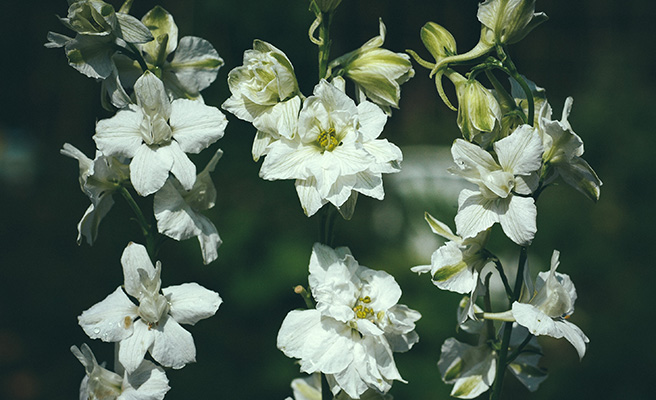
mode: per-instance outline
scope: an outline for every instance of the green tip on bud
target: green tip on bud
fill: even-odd
[[[457,54],[456,44],[455,39],[450,32],[440,25],[433,22],[427,22],[422,28],[420,33],[421,39],[427,49],[431,54],[437,63],[444,58]]]

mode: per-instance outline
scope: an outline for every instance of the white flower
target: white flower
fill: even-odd
[[[79,324],[91,339],[102,339],[106,342],[120,342],[118,359],[128,372],[132,372],[139,367],[147,350],[160,365],[178,369],[195,360],[196,351],[192,336],[179,324],[188,324],[193,325],[200,320],[214,315],[222,301],[218,294],[195,283],[187,283],[160,289],[161,264],[157,262],[154,268],[144,246],[130,242],[125,249],[121,259],[125,282],[103,300],[82,313],[78,318]],[[136,306],[127,296],[128,294],[139,302]]]
[[[128,167],[115,158],[103,156],[100,152],[96,152],[95,160],[91,160],[79,150],[66,142],[60,152],[67,156],[78,160],[80,174],[79,179],[81,190],[90,198],[91,203],[77,226],[78,230],[77,244],[80,244],[83,236],[90,246],[97,237],[99,224],[114,204],[112,195],[121,183],[129,179],[129,172]]]
[[[520,302],[514,302],[512,306],[512,315],[517,323],[527,328],[534,335],[546,335],[556,338],[565,337],[576,349],[580,358],[584,356],[586,349],[586,344],[590,341],[580,328],[566,320],[574,311],[574,303],[577,297],[574,285],[568,275],[555,272],[559,262],[559,252],[554,250],[551,261],[551,267],[549,272],[540,272],[536,280],[534,292],[529,285],[529,300]]]
[[[321,385],[321,376],[319,373],[315,373],[307,377],[294,379],[291,384],[295,398],[288,397],[287,400],[322,400]],[[361,400],[393,400],[392,396],[388,394],[382,394],[372,389],[369,389],[358,398]],[[352,398],[342,390],[335,398],[335,400],[352,400]]]
[[[489,230],[482,231],[474,238],[465,239],[453,234],[448,226],[437,220],[429,214],[425,212],[425,218],[434,233],[450,240],[434,252],[431,258],[431,265],[423,265],[410,268],[414,272],[420,273],[430,272],[433,283],[440,289],[461,293],[473,293],[479,281],[479,273],[488,261],[488,257],[484,250],[489,234]]]
[[[298,116],[301,105],[301,98],[292,64],[284,53],[269,43],[256,39],[253,44],[253,49],[244,52],[243,65],[232,70],[228,76],[228,83],[232,96],[223,103],[222,108],[241,119],[252,123],[258,130],[252,149],[253,157],[256,162],[263,155],[267,153],[267,146],[273,141],[281,137],[292,138],[295,133]]]
[[[334,395],[342,390],[352,398],[358,398],[370,387],[384,394],[390,389],[392,380],[403,381],[395,365],[392,353],[396,351],[408,351],[419,339],[414,331],[415,323],[421,316],[418,312],[397,304],[402,292],[392,276],[383,271],[376,271],[359,265],[346,247],[335,249],[316,243],[313,248],[310,264],[309,284],[317,304],[316,309],[291,311],[284,320],[278,334],[277,346],[289,357],[299,358],[302,372],[311,373],[320,372],[325,373]]]
[[[518,245],[526,245],[531,242],[537,230],[536,223],[537,212],[534,200],[530,195],[537,186],[538,178],[536,173],[541,166],[543,148],[538,134],[535,129],[528,125],[521,125],[510,135],[494,143],[494,148],[498,162],[487,152],[476,145],[457,138],[452,147],[452,154],[457,167],[449,170],[453,173],[459,175],[479,186],[479,191],[465,189],[461,191],[458,202],[459,206],[455,220],[458,234],[465,238],[470,238],[487,229],[499,221],[505,234]]]
[[[440,358],[438,362],[438,368],[445,383],[454,385],[450,396],[466,399],[475,398],[489,389],[495,378],[497,367],[497,352],[487,343],[474,346],[460,342],[454,338],[448,338],[442,346]],[[538,366],[541,349],[534,336],[523,348],[523,352],[518,355],[507,367],[525,387],[532,392],[536,390],[541,382],[546,379],[546,371]],[[510,353],[516,350],[524,341],[529,333],[523,328],[515,324],[512,331],[509,346]]]
[[[378,106],[366,101],[357,105],[339,89],[323,79],[315,88],[314,95],[306,100],[300,113],[298,123],[298,135],[292,140],[282,139],[271,144],[269,152],[261,168],[260,176],[266,180],[295,179],[298,196],[306,215],[310,216],[317,212],[323,205],[329,202],[338,208],[344,204],[354,191],[378,199],[383,199],[382,173],[398,172],[402,155],[400,149],[384,139],[378,139],[386,121],[386,115]],[[337,80],[341,85],[344,80]]]
[[[71,351],[85,367],[86,375],[80,386],[80,400],[162,400],[169,389],[168,380],[163,369],[148,361],[144,361],[132,372],[123,371],[123,376],[117,373],[108,370],[98,364],[91,350],[87,345],[83,344],[79,350],[76,346],[71,346]],[[119,363],[117,367],[117,372],[122,368]]]
[[[186,190],[192,190],[196,177],[196,167],[185,153],[198,153],[222,137],[227,121],[224,115],[216,108],[207,106],[201,102],[185,99],[176,99],[171,103],[164,89],[163,82],[147,70],[135,84],[137,104],[119,111],[114,117],[97,122],[94,139],[100,151],[107,156],[121,156],[132,158],[130,165],[130,179],[135,189],[140,195],[145,196],[156,192],[163,186],[171,172]]]
[[[204,263],[208,264],[218,258],[217,249],[222,242],[216,228],[210,219],[199,212],[209,209],[215,205],[216,197],[216,190],[210,175],[222,155],[222,151],[218,150],[201,173],[197,176],[195,184],[190,191],[185,191],[175,178],[169,178],[162,188],[155,194],[153,206],[159,232],[178,241],[194,237],[198,238],[203,256]]]
[[[573,97],[568,97],[563,108],[561,121],[553,121],[544,117],[541,122],[542,127],[541,131],[545,150],[543,160],[555,169],[556,174],[552,179],[559,175],[567,183],[594,201],[598,200],[602,183],[592,168],[582,157],[584,150],[583,140],[573,131],[568,119],[573,101]]]

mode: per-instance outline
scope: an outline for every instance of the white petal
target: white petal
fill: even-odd
[[[273,142],[274,138],[267,133],[261,131],[257,131],[252,147],[253,161],[257,162],[261,156],[268,153],[268,146]]]
[[[290,139],[293,137],[297,130],[298,118],[301,106],[301,101],[300,96],[296,96],[284,102],[280,102],[265,111],[253,119],[253,125],[259,130],[274,135],[278,135]]]
[[[172,318],[164,318],[156,328],[152,329],[155,337],[151,350],[151,354],[154,359],[163,366],[178,369],[182,368],[187,364],[195,361],[196,351],[192,335],[182,327]]]
[[[382,178],[380,174],[370,173],[367,171],[365,171],[355,174],[356,181],[352,189],[367,196],[380,200],[384,200],[384,192]],[[350,195],[350,189],[348,194]]]
[[[202,319],[208,318],[214,315],[222,301],[218,293],[207,289],[195,283],[187,283],[179,285],[170,286],[161,290],[170,303],[170,309],[169,313],[173,319],[179,323],[193,325],[197,322]]]
[[[385,139],[377,139],[379,140],[374,140],[363,143],[364,149],[370,154],[374,156],[376,164],[369,167],[372,172],[385,173],[395,173],[400,171],[400,162],[404,159],[401,150],[395,145],[389,142]]]
[[[470,170],[481,172],[489,172],[500,169],[500,167],[489,153],[478,146],[462,139],[456,139],[453,143],[451,150],[454,161],[463,172]]]
[[[171,104],[162,81],[150,71],[146,71],[135,83],[134,88],[138,103],[145,113],[152,117],[156,115],[161,116],[164,120],[168,120],[171,114]]]
[[[124,379],[124,386],[122,394],[116,400],[162,400],[169,389],[168,380],[163,369],[148,361],[143,361],[139,367],[131,373],[126,375]]]
[[[136,191],[142,196],[147,196],[158,191],[164,184],[169,175],[174,162],[170,151],[164,150],[170,146],[151,148],[143,143],[136,152],[130,166],[130,179]]]
[[[138,270],[143,269],[150,278],[154,277],[155,273],[155,269],[145,247],[142,245],[130,242],[124,250],[122,254],[121,261],[123,268],[125,291],[130,295],[138,299],[141,297],[142,285]]]
[[[125,368],[128,373],[129,373],[137,369],[144,359],[145,354],[152,344],[155,338],[155,330],[152,330],[140,319],[134,322],[133,334],[120,342],[118,357],[119,361]]]
[[[100,339],[106,342],[118,342],[130,336],[133,330],[133,320],[137,318],[137,307],[129,299],[119,286],[113,293],[109,295],[103,300],[82,313],[78,318],[78,322],[88,336],[93,339]]]
[[[176,76],[178,82],[185,88],[189,95],[196,96],[198,92],[208,87],[216,78],[217,73],[219,69],[224,63],[210,42],[201,38],[190,36],[185,36],[180,41],[172,59],[167,69]]]
[[[536,128],[531,127],[530,125],[521,125],[510,135],[494,143],[494,147],[500,164],[504,170],[512,173],[515,175],[527,175],[538,170],[541,166],[543,149],[542,142]]]
[[[327,203],[327,200],[321,197],[316,187],[316,180],[313,176],[304,180],[297,179],[295,183],[295,187],[302,207],[306,215],[309,217],[315,214],[323,205]]]
[[[168,152],[171,155],[169,156],[173,161],[170,171],[178,180],[184,189],[188,191],[192,189],[196,179],[196,167],[186,154],[181,149],[179,145],[174,141],[172,141],[169,146],[159,148],[158,151]]]
[[[106,156],[122,156],[130,158],[134,156],[142,143],[141,126],[144,116],[140,108],[135,105],[130,105],[129,108],[118,111],[116,115],[111,118],[99,121],[96,125],[96,133],[93,137],[99,150]]]
[[[497,207],[494,200],[486,199],[480,192],[464,189],[460,193],[458,201],[459,205],[458,212],[455,219],[458,234],[464,238],[470,238],[474,237],[479,233],[491,227],[494,223],[499,222],[499,216],[496,211]]]
[[[98,233],[98,228],[101,221],[107,214],[113,206],[114,202],[112,195],[108,193],[106,193],[100,196],[96,205],[92,204],[88,207],[83,216],[77,225],[78,231],[77,243],[80,244],[83,236],[89,245],[92,245],[96,240]]]
[[[562,334],[575,348],[579,356],[581,360],[586,352],[586,345],[589,341],[588,337],[587,337],[579,327],[574,324],[570,322],[565,320],[559,321],[554,321],[558,329]]]
[[[199,235],[197,236],[200,246],[204,264],[208,264],[215,260],[218,256],[217,248],[223,243],[216,228],[209,218],[197,213],[195,221],[197,226],[199,226],[201,231]]]
[[[511,195],[508,198],[498,201],[498,218],[504,232],[511,240],[521,246],[529,245],[534,237],[537,230],[536,221],[537,215],[537,211],[533,197],[524,197]]]
[[[304,145],[297,141],[291,141],[283,139],[275,142],[269,147],[269,151],[264,161],[259,174],[262,179],[269,180],[292,179],[307,179],[309,176],[308,165],[319,160],[321,156],[317,147]]]
[[[357,106],[360,125],[358,130],[362,135],[364,143],[365,142],[371,141],[377,138],[382,132],[387,119],[387,117],[380,107],[376,106],[375,104],[368,101],[364,101]]]
[[[198,153],[222,137],[227,124],[227,120],[224,114],[220,112],[217,108],[208,106],[199,101],[184,99],[173,100],[170,121],[173,137],[178,143],[181,149],[186,153]]]
[[[546,335],[557,338],[561,338],[562,336],[551,317],[547,315],[534,306],[529,304],[514,302],[512,306],[512,316],[516,319],[517,323],[525,327],[533,334],[537,336],[542,335]]]
[[[163,234],[178,241],[187,239],[195,236],[200,233],[200,229],[196,224],[193,216],[194,212],[185,201],[181,194],[175,187],[171,180],[168,180],[155,195],[153,205],[154,213],[157,223],[158,231]]]

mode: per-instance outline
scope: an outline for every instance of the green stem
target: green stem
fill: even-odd
[[[327,78],[326,74],[327,74],[329,58],[331,43],[329,33],[330,27],[332,22],[333,12],[323,13],[322,11],[321,16],[321,22],[319,28],[319,39],[321,43],[319,46],[319,53],[318,57],[319,65],[319,79]]]
[[[500,275],[500,277],[503,283],[507,296],[509,300],[512,298],[513,294],[512,290],[510,287],[507,277],[504,272],[503,267],[500,260],[496,257],[493,261]]]
[[[319,234],[319,242],[327,245],[332,247],[333,239],[333,232],[335,220],[336,213],[336,209],[329,204],[323,211],[321,215],[320,229]]]
[[[511,59],[502,46],[498,45],[496,48],[498,55],[503,64],[507,69],[511,77],[519,84],[526,95],[528,104],[528,113],[527,118],[528,122],[532,127],[534,124],[534,100],[532,92],[529,87],[525,79],[520,75]]]
[[[522,352],[525,347],[527,346],[531,339],[532,339],[533,335],[529,333],[523,342],[515,349],[511,355],[509,355],[506,362],[509,364],[513,362]]]
[[[485,287],[484,304],[484,308],[485,312],[492,312],[491,300],[490,295],[489,287],[489,283],[492,273],[490,272],[485,278]],[[495,333],[494,324],[493,320],[487,319],[485,320],[488,340],[495,341]]]
[[[143,72],[147,71],[148,67],[146,62],[141,53],[133,43],[127,43],[128,46],[126,55],[132,59],[138,62],[142,71]]]
[[[507,367],[508,361],[508,352],[512,330],[513,322],[505,322],[501,347],[499,351],[497,370],[490,397],[490,400],[498,400],[501,393],[503,381]],[[521,246],[518,268],[513,293],[510,305],[512,308],[512,303],[518,300],[520,295],[523,283],[523,273],[527,258],[527,246]]]
[[[153,259],[157,254],[157,250],[156,235],[151,224],[146,219],[141,209],[125,186],[120,186],[118,190],[126,201],[135,214],[138,223],[146,240],[146,247],[149,254]]]

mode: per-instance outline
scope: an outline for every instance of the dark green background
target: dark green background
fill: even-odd
[[[592,339],[582,363],[566,340],[540,339],[546,353],[542,363],[551,373],[538,392],[530,394],[512,379],[506,380],[507,399],[651,399],[656,351],[653,338],[654,230],[653,120],[655,3],[646,1],[580,0],[538,0],[536,9],[547,13],[551,19],[509,50],[520,71],[546,89],[557,117],[567,96],[575,97],[570,123],[585,142],[585,157],[603,180],[601,200],[596,205],[566,186],[548,190],[539,198],[538,234],[531,250],[533,273],[547,268],[552,249],[561,250],[561,271],[571,276],[578,288],[577,311],[571,319]],[[128,240],[142,241],[136,224],[128,221],[129,210],[120,200],[100,227],[99,241],[92,247],[75,245],[76,224],[89,203],[78,187],[76,162],[58,154],[65,141],[92,155],[95,120],[111,116],[99,106],[99,85],[68,67],[62,50],[43,47],[48,30],[69,34],[54,16],[66,14],[66,1],[5,2],[0,11],[0,97],[0,399],[75,399],[84,370],[68,349],[87,341],[100,360],[112,360],[113,345],[87,339],[75,317],[123,283],[119,257]],[[308,257],[317,235],[318,217],[304,217],[291,181],[266,182],[258,178],[259,166],[249,158],[254,128],[230,115],[225,137],[211,147],[225,152],[214,175],[219,201],[210,214],[224,240],[217,262],[203,267],[196,240],[169,243],[161,253],[164,286],[193,280],[220,293],[224,301],[216,316],[189,328],[197,342],[198,362],[168,374],[172,388],[166,399],[281,399],[290,394],[289,381],[299,375],[297,366],[275,347],[276,333],[287,311],[304,305],[290,288],[306,281]],[[427,196],[408,199],[397,188],[413,179],[403,173],[386,178],[386,200],[381,203],[361,196],[353,221],[336,223],[336,244],[349,246],[360,264],[392,273],[405,291],[401,301],[424,314],[417,327],[421,340],[409,353],[396,355],[397,366],[409,384],[395,383],[391,393],[400,400],[448,398],[450,387],[442,383],[436,366],[442,341],[455,334],[454,308],[460,296],[434,288],[426,277],[411,273],[409,267],[428,262],[436,242],[419,250],[409,245],[409,238],[429,232],[422,220],[424,209],[453,226],[455,203],[444,204]],[[316,81],[316,48],[306,38],[312,18],[305,1],[135,1],[132,14],[139,17],[158,3],[173,13],[181,34],[208,38],[226,62],[214,84],[203,93],[207,103],[218,107],[229,95],[225,79],[257,37],[282,49],[294,64],[302,92],[309,96]],[[431,19],[452,31],[462,52],[474,45],[479,35],[475,1],[434,1],[344,0],[333,22],[334,57],[350,51],[378,33],[378,17],[382,17],[388,28],[387,48],[400,52],[409,47],[428,57],[418,37],[421,26]],[[382,135],[406,150],[407,166],[416,146],[449,145],[458,134],[454,114],[440,102],[426,70],[416,66],[417,76],[403,86],[400,110],[396,110]],[[518,253],[496,228],[493,248],[513,261]],[[213,151],[208,150],[193,160],[204,163]],[[425,151],[438,157],[433,147]]]

